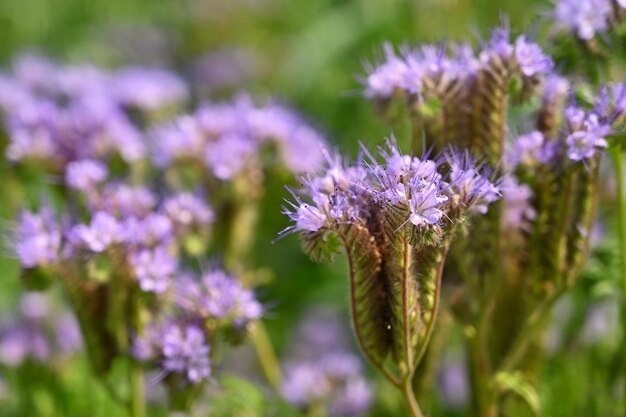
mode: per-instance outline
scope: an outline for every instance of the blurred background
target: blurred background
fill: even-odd
[[[370,104],[362,96],[359,78],[366,73],[367,64],[381,56],[381,43],[389,41],[395,45],[456,40],[476,43],[504,19],[508,19],[515,34],[525,30],[538,33],[551,7],[548,1],[504,0],[193,0],[0,0],[0,65],[7,70],[15,57],[26,51],[42,53],[58,61],[71,63],[92,62],[107,68],[135,64],[169,68],[186,77],[197,99],[219,100],[245,90],[260,99],[276,98],[295,108],[345,154],[355,155],[359,141],[371,145],[380,143],[391,129],[376,118]],[[617,323],[617,306],[611,295],[616,282],[612,260],[614,240],[610,233],[600,242],[583,283],[557,308],[555,324],[585,338],[585,342],[566,340],[560,332],[547,336],[552,349],[561,353],[547,363],[540,387],[545,416],[602,416],[603,391],[595,382],[609,366],[603,350],[611,349]],[[254,264],[272,271],[272,280],[260,289],[259,296],[269,310],[266,323],[279,356],[286,354],[294,336],[294,324],[310,307],[323,304],[345,313],[340,316],[347,319],[347,285],[344,262],[339,258],[333,265],[313,265],[302,252],[295,236],[271,244],[288,220],[279,211],[285,193],[282,184],[270,184],[264,205]],[[29,398],[40,403],[29,409],[0,407],[0,415],[109,416],[119,412],[108,400],[101,388],[90,382],[86,363],[71,363],[60,381],[49,375],[33,375],[25,381],[13,381],[8,373],[0,375],[5,381],[36,393]],[[467,387],[460,362],[463,355],[452,348],[440,373],[439,386],[433,390],[432,416],[467,416]],[[15,309],[19,287],[17,263],[9,258],[0,259],[0,310],[5,318]],[[370,415],[404,415],[394,393],[380,381],[376,383],[377,401]],[[20,202],[11,198],[11,191],[0,178],[2,197],[0,211],[3,224],[8,224]],[[255,387],[244,395],[257,399]],[[403,125],[394,127],[395,134],[403,135]],[[0,396],[14,394],[0,386]],[[240,416],[257,415],[242,408]]]

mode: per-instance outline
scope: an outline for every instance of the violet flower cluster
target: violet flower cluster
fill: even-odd
[[[615,18],[615,11],[613,6],[614,2],[618,8],[622,10],[626,10],[626,1],[622,0],[613,1],[609,0],[587,0],[583,1],[575,0],[556,0],[555,4],[554,17],[557,28],[569,30],[575,33],[577,37],[584,41],[588,41],[609,29]]]
[[[28,292],[21,295],[18,313],[14,318],[3,320],[0,324],[0,363],[5,366],[13,368],[18,367],[26,361],[31,361],[39,363],[50,363],[61,358],[70,356],[78,352],[82,346],[82,340],[78,324],[74,316],[68,312],[57,311],[54,307],[51,298],[42,293]]]
[[[401,226],[410,225],[418,231],[441,226],[447,222],[456,221],[461,213],[474,211],[485,214],[488,204],[500,199],[501,193],[497,184],[490,180],[482,165],[477,163],[468,154],[451,151],[431,159],[426,156],[421,158],[402,154],[392,138],[379,152],[383,162],[379,163],[366,149],[355,165],[347,167],[340,158],[327,155],[327,171],[320,176],[305,178],[302,192],[310,202],[305,202],[293,192],[295,202],[290,202],[291,208],[284,212],[295,224],[282,231],[282,234],[293,232],[317,233],[351,224],[366,226],[373,213],[391,205],[401,208],[402,216]]]
[[[210,346],[217,338],[219,332],[230,329],[242,332],[250,322],[260,318],[263,312],[263,307],[256,299],[253,291],[242,287],[237,278],[220,270],[216,269],[206,273],[198,280],[190,274],[181,275],[177,280],[173,295],[175,313],[168,315],[159,322],[157,317],[148,327],[145,333],[134,340],[133,353],[138,361],[156,363],[163,370],[165,378],[170,374],[177,374],[184,377],[189,383],[198,383],[208,379],[211,375]]]
[[[106,161],[119,156],[128,164],[143,158],[147,153],[146,141],[142,139],[141,128],[134,123],[131,116],[132,111],[147,115],[162,108],[183,106],[189,95],[185,83],[174,74],[163,70],[150,68],[128,68],[115,71],[106,71],[87,64],[71,66],[62,66],[39,56],[26,55],[16,61],[10,74],[0,74],[0,110],[3,114],[10,142],[6,151],[7,158],[12,161],[34,160],[45,161],[58,170],[74,160],[91,159]]]
[[[455,84],[471,83],[485,67],[491,65],[490,61],[496,59],[511,72],[520,74],[524,77],[531,77],[549,72],[553,66],[552,59],[543,53],[538,44],[532,42],[524,35],[519,36],[514,42],[510,41],[510,34],[506,27],[494,31],[491,37],[476,54],[469,45],[451,45],[448,52],[443,46],[425,45],[415,49],[403,48],[400,55],[396,54],[392,46],[387,43],[384,47],[385,58],[383,62],[370,69],[365,80],[365,94],[369,99],[385,100],[397,95],[408,98],[415,97],[420,100],[432,95],[440,96],[448,93]]]
[[[231,180],[247,167],[257,167],[261,161],[261,150],[265,147],[273,146],[278,149],[282,162],[288,169],[297,174],[316,171],[323,161],[322,153],[324,141],[320,134],[307,124],[294,112],[277,104],[270,104],[259,107],[254,105],[248,96],[241,95],[231,102],[203,104],[193,115],[184,115],[166,124],[157,126],[151,131],[152,157],[155,164],[159,167],[165,169],[173,166],[189,164],[205,167],[212,176],[223,181]]]
[[[329,416],[340,417],[358,416],[367,411],[373,401],[373,389],[363,375],[363,367],[359,358],[346,347],[346,342],[343,337],[346,329],[339,325],[339,318],[322,310],[309,313],[300,324],[293,339],[292,353],[284,363],[285,373],[281,391],[284,398],[293,405],[303,410],[311,410],[321,406]]]

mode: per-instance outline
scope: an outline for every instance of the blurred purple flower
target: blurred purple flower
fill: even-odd
[[[178,279],[175,298],[178,305],[192,317],[210,318],[210,317],[227,320],[237,327],[243,327],[250,321],[260,318],[263,312],[263,307],[256,299],[253,291],[242,287],[236,278],[220,270],[214,270],[203,275],[201,280],[197,281],[190,277]]]
[[[199,227],[203,227],[214,222],[215,213],[205,203],[201,198],[189,193],[181,193],[168,198],[164,204],[164,212],[173,223],[179,234],[185,234],[190,228]]]
[[[123,228],[114,217],[107,213],[103,212],[97,212],[94,215],[90,224],[80,224],[73,227],[68,231],[68,238],[70,242],[79,247],[83,247],[97,253],[105,251],[110,246],[123,240]]]
[[[584,130],[575,131],[566,138],[567,150],[567,154],[570,159],[575,162],[593,157],[599,150],[608,146],[608,143],[605,138],[611,133],[611,127],[599,120],[598,116],[594,114],[589,114],[584,122]]]
[[[539,45],[533,42],[528,42],[525,36],[521,35],[515,42],[515,53],[519,67],[524,75],[528,77],[538,74],[546,73],[552,70],[554,64],[551,58],[545,54],[539,46]]]
[[[161,69],[152,68],[131,67],[122,70],[115,74],[112,85],[112,95],[123,105],[149,111],[181,103],[187,100],[188,94],[187,86],[179,77],[172,73]]]
[[[167,325],[163,333],[162,351],[163,355],[163,368],[167,371],[180,373],[186,376],[189,381],[193,383],[197,383],[208,378],[211,374],[209,354],[210,348],[206,343],[204,335],[198,327],[191,325],[181,326],[174,324]]]
[[[140,288],[144,291],[157,293],[157,294],[165,292],[169,286],[177,267],[177,260],[169,252],[166,247],[160,246],[153,249],[145,249],[131,255],[129,260],[139,284]]]
[[[67,166],[65,174],[67,183],[69,187],[73,188],[85,193],[93,192],[96,186],[106,179],[108,172],[107,166],[101,163],[101,162],[89,159],[70,162]]]
[[[257,148],[256,144],[248,137],[236,134],[228,134],[213,142],[209,143],[204,154],[206,163],[216,177],[221,180],[230,180],[241,171],[252,157]]]
[[[23,268],[30,268],[55,262],[59,256],[62,238],[62,233],[54,218],[54,214],[49,207],[43,206],[38,213],[26,212],[22,212],[19,218],[17,229],[14,235],[14,250]]]
[[[557,24],[575,32],[580,39],[587,40],[592,39],[596,33],[604,31],[608,26],[608,19],[612,11],[610,0],[556,0],[556,4],[555,17]]]
[[[165,125],[155,128],[152,133],[153,153],[153,159],[156,165],[160,167],[166,167],[181,159],[187,158],[191,159],[196,158],[200,158],[204,151],[205,141],[204,137],[197,120],[191,116],[182,116],[177,119]]]
[[[398,57],[393,50],[392,44],[386,44],[383,46],[385,58],[385,62],[372,69],[366,79],[366,88],[365,95],[369,98],[375,98],[386,99],[392,96],[396,89],[404,89],[407,84],[408,73],[409,69],[405,61]],[[419,78],[413,76],[410,81],[414,84],[419,82]],[[417,90],[419,85],[411,89]]]
[[[529,225],[529,221],[535,220],[536,213],[530,203],[532,195],[532,191],[528,185],[520,184],[511,176],[506,176],[500,188],[502,191],[504,203],[504,210],[503,219],[504,227],[513,230],[526,230]]]
[[[82,337],[79,325],[74,314],[66,313],[58,318],[56,325],[56,338],[57,344],[61,352],[65,355],[70,355],[78,351],[82,346]]]

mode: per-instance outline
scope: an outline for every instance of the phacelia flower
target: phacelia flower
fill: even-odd
[[[253,291],[242,287],[235,277],[231,276],[220,270],[215,270],[205,274],[199,282],[190,277],[186,279],[180,279],[176,290],[176,302],[189,314],[197,317],[221,319],[231,322],[237,327],[242,327],[250,321],[257,319],[262,315],[263,309],[261,305],[254,296]]]
[[[82,192],[87,193],[93,191],[96,186],[106,179],[108,172],[107,167],[99,161],[91,160],[82,160],[69,163],[66,168],[66,182],[68,186],[76,189]]]
[[[146,292],[163,293],[169,286],[177,267],[177,261],[168,251],[165,247],[160,246],[153,249],[144,249],[130,256],[130,262],[141,289]]]
[[[208,166],[216,177],[221,180],[230,180],[236,175],[245,167],[247,162],[252,156],[256,149],[256,144],[247,137],[240,135],[233,134],[223,136],[216,141],[209,144],[206,149],[205,154],[205,160]]]
[[[567,150],[568,157],[573,161],[579,161],[593,157],[599,150],[608,146],[608,144],[605,138],[611,133],[611,129],[609,125],[603,123],[599,120],[598,116],[594,114],[589,114],[584,123],[584,130],[575,131],[566,138]]]
[[[153,68],[140,68],[128,68],[121,71],[114,76],[112,91],[113,96],[121,103],[126,106],[133,107],[148,111],[183,102],[187,99],[188,93],[186,85],[179,77],[172,73],[167,71]]]
[[[211,374],[209,354],[211,349],[206,343],[205,337],[201,329],[193,325],[177,326],[179,325],[170,325],[165,328],[162,336],[163,340],[162,350],[163,358],[163,367],[166,371],[179,373],[185,376],[192,383],[198,383],[208,378]]]
[[[97,212],[94,215],[90,224],[80,224],[73,227],[68,233],[68,240],[78,247],[83,247],[93,252],[99,253],[104,251],[110,246],[123,240],[123,229],[117,220],[112,216],[105,212]]]
[[[557,0],[555,13],[555,17],[557,24],[575,32],[580,39],[587,40],[592,39],[597,33],[605,30],[608,26],[608,19],[612,11],[610,0],[587,0],[583,1],[575,0]]]
[[[212,223],[216,214],[205,203],[201,198],[189,193],[181,193],[167,199],[164,204],[164,212],[169,218],[177,229],[182,233],[193,227],[202,227]]]
[[[532,191],[528,185],[520,184],[511,176],[506,176],[501,187],[504,204],[504,208],[503,221],[505,228],[513,230],[525,230],[529,226],[529,222],[535,219],[536,213],[530,203],[532,195]]]
[[[23,268],[31,268],[56,262],[58,260],[61,247],[62,237],[62,233],[59,226],[56,222],[52,210],[48,207],[43,207],[39,213],[23,212],[20,216],[18,224],[14,236],[14,250]]]
[[[404,89],[407,83],[408,69],[407,64],[400,58],[396,56],[390,44],[384,44],[385,62],[373,69],[367,77],[366,82],[366,96],[370,98],[378,98],[385,99],[390,97],[396,89]]]
[[[546,164],[551,160],[555,153],[555,149],[553,144],[547,142],[543,134],[537,130],[529,133],[519,136],[506,156],[507,163],[512,167],[523,165],[532,166],[538,164]]]
[[[537,44],[532,42],[528,42],[525,36],[521,35],[515,42],[515,55],[521,71],[525,76],[530,77],[536,74],[547,73],[553,68],[554,64],[551,58],[545,54]]]

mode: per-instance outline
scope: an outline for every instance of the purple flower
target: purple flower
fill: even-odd
[[[612,11],[610,0],[587,0],[583,1],[577,0],[557,0],[555,13],[555,17],[557,24],[570,30],[575,31],[578,37],[584,40],[589,40],[593,38],[597,32],[601,32],[608,28],[608,19]]]
[[[554,64],[551,58],[544,54],[538,44],[532,42],[528,42],[525,36],[521,35],[516,41],[515,46],[515,53],[518,65],[525,76],[530,77],[537,74],[546,73],[552,70]]]
[[[187,158],[191,159],[201,157],[205,144],[205,140],[203,134],[197,121],[194,117],[188,116],[182,116],[168,124],[157,128],[152,132],[153,154],[153,159],[156,165],[160,167],[166,167],[179,160]]]
[[[528,185],[520,184],[511,176],[506,176],[501,186],[504,203],[503,223],[506,228],[514,230],[524,230],[528,228],[529,222],[535,219],[536,213],[530,203],[532,195],[532,191]]]
[[[544,81],[543,94],[543,103],[551,103],[557,101],[557,102],[565,99],[570,88],[570,82],[565,78],[555,74],[551,74],[546,77]]]
[[[318,207],[304,203],[297,206],[293,205],[296,211],[292,212],[285,209],[284,213],[288,215],[291,220],[295,222],[296,229],[302,231],[318,231],[324,227],[328,220],[328,216],[321,210]]]
[[[244,169],[250,159],[253,155],[258,146],[248,137],[236,134],[229,134],[219,138],[217,141],[209,143],[204,154],[206,163],[216,177],[221,180],[230,180]]]
[[[62,235],[60,228],[56,223],[51,208],[43,206],[39,213],[23,212],[20,216],[17,229],[14,235],[14,250],[23,268],[31,268],[56,262],[58,259],[61,247]]]
[[[437,224],[441,219],[444,213],[438,208],[449,199],[447,196],[443,195],[436,185],[431,183],[425,183],[420,179],[416,181],[412,181],[411,191],[410,192],[411,196],[409,200],[410,215],[409,220],[413,225],[418,226]]]
[[[220,270],[215,270],[204,275],[201,281],[197,281],[189,277],[180,280],[177,284],[176,301],[183,309],[193,316],[205,318],[211,317],[231,321],[236,327],[243,327],[250,321],[261,317],[263,310],[261,304],[256,300],[252,291],[242,287],[240,283],[233,277]]]
[[[213,210],[206,205],[202,199],[189,193],[181,193],[167,199],[164,204],[164,213],[168,216],[180,233],[184,233],[194,227],[203,227],[213,222],[215,216]]]
[[[546,141],[544,135],[539,131],[534,131],[529,133],[519,136],[513,145],[512,149],[507,154],[507,162],[511,167],[515,167],[519,165],[527,165],[546,164],[555,156],[555,149],[553,145]]]
[[[109,214],[104,212],[98,212],[94,214],[90,225],[80,224],[73,227],[68,233],[69,240],[74,244],[80,247],[84,247],[93,252],[99,253],[104,251],[110,246],[123,240],[123,230],[121,226],[115,218]]]
[[[51,314],[50,298],[44,293],[32,292],[27,292],[22,294],[19,304],[19,310],[22,317],[28,321],[33,322],[41,321]]]
[[[484,63],[488,62],[491,58],[494,55],[503,60],[508,61],[516,50],[510,41],[510,30],[508,26],[502,26],[492,30],[490,39],[484,47],[480,55],[480,61]]]
[[[142,186],[132,186],[125,183],[119,183],[108,183],[100,195],[94,196],[90,202],[92,209],[97,209],[105,211],[120,217],[128,217],[141,219],[151,213],[156,205],[156,197],[150,190]]]
[[[106,166],[100,162],[86,158],[85,160],[75,161],[68,164],[66,168],[66,182],[69,187],[73,188],[85,193],[92,192],[96,186],[105,180],[108,174],[108,171]]]
[[[138,108],[142,110],[150,111],[180,103],[186,100],[188,96],[187,88],[184,82],[177,76],[170,72],[154,68],[144,68],[136,67],[134,68],[127,68],[115,74],[112,85],[112,95],[121,103],[126,106]]]
[[[131,255],[129,260],[140,287],[143,291],[152,292],[159,294],[166,291],[175,272],[177,267],[177,261],[168,251],[165,247],[160,246],[153,249],[145,249]]]
[[[455,153],[448,155],[448,162],[451,168],[450,175],[450,186],[447,190],[453,201],[457,201],[464,206],[472,209],[482,214],[486,213],[488,204],[498,200],[501,196],[500,189],[486,177],[482,174],[467,150],[465,153]]]
[[[452,357],[451,355],[445,355],[449,358],[445,358],[438,376],[438,390],[444,405],[448,408],[458,408],[464,406],[468,401],[470,397],[469,388],[469,382],[463,358]]]
[[[358,416],[370,408],[373,401],[374,393],[369,383],[363,377],[359,376],[348,379],[345,383],[345,386],[337,392],[336,397],[329,407],[329,415],[334,416]]]
[[[567,150],[567,154],[570,159],[575,162],[585,159],[591,158],[602,148],[606,148],[608,144],[605,137],[611,133],[611,127],[599,121],[598,115],[593,114],[589,114],[584,123],[584,130],[576,131],[571,134],[566,138]]]
[[[408,71],[408,67],[405,61],[396,56],[390,43],[384,45],[385,62],[373,69],[367,77],[366,82],[366,89],[365,93],[368,98],[378,98],[385,99],[391,97],[395,90],[400,89],[404,89],[407,83]],[[414,85],[419,82],[418,78],[412,79]]]
[[[139,220],[132,218],[128,219],[125,223],[125,231],[129,242],[147,247],[155,247],[162,244],[169,243],[173,237],[173,226],[171,221],[165,214],[153,213],[143,219]]]
[[[56,136],[59,126],[59,110],[53,103],[45,100],[29,100],[17,107],[10,109],[7,119],[7,131],[10,141],[6,152],[7,158],[13,161],[19,161],[29,158],[57,161],[62,160],[64,155],[60,153],[57,144]]]
[[[69,313],[66,313],[57,320],[56,327],[56,338],[57,344],[62,353],[66,355],[72,354],[78,351],[82,345],[82,337],[78,323],[75,316]]]
[[[210,349],[205,340],[204,334],[198,327],[191,325],[180,326],[173,324],[166,327],[163,333],[162,351],[163,357],[163,367],[166,371],[179,373],[185,375],[191,383],[198,383],[208,378],[211,374],[209,354]]]
[[[41,362],[45,362],[50,357],[50,347],[43,332],[38,325],[17,323],[13,326],[0,332],[0,363],[10,367],[18,367],[28,358]]]
[[[372,402],[373,394],[372,388],[362,375],[363,370],[361,362],[357,356],[345,350],[341,343],[334,339],[318,344],[319,337],[325,338],[326,334],[342,336],[345,331],[336,321],[319,321],[317,317],[312,317],[299,328],[301,335],[295,339],[297,343],[295,356],[286,363],[283,383],[281,390],[283,397],[290,403],[301,408],[306,408],[314,406],[325,406],[330,416],[356,416],[361,414],[369,408]],[[316,324],[312,328],[310,323]]]

